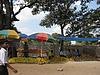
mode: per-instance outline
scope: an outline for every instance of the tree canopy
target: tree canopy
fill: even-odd
[[[40,25],[43,26],[50,27],[54,25],[59,25],[61,27],[61,31],[62,35],[64,34],[63,31],[64,27],[69,24],[70,24],[70,27],[66,29],[66,34],[70,36],[70,35],[74,35],[88,32],[89,33],[90,31],[97,32],[97,29],[95,28],[99,28],[100,21],[99,20],[100,16],[99,18],[100,12],[99,14],[100,8],[98,8],[95,10],[89,10],[87,5],[88,5],[89,1],[90,2],[94,0],[80,0],[82,1],[78,0],[23,0],[26,2],[18,4],[15,5],[19,6],[19,10],[16,12],[13,11],[13,7],[15,2],[19,0],[0,0],[0,16],[2,20],[0,20],[0,27],[1,25],[0,29],[5,28],[13,28],[14,26],[13,24],[12,26],[12,21],[18,21],[18,18],[17,20],[16,15],[20,13],[21,10],[27,7],[32,8],[30,9],[34,9],[32,11],[33,15],[40,13],[42,11],[46,12],[45,11],[49,12],[49,13],[44,20],[42,20]],[[81,10],[77,12],[75,11],[79,9],[75,6],[74,6],[76,2],[77,2],[80,1],[80,6]],[[6,11],[6,12],[3,11],[4,7]],[[83,32],[84,31],[86,32]]]

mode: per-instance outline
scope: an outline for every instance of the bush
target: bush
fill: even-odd
[[[20,58],[9,58],[9,61],[7,62],[12,63],[48,63],[48,59],[46,58],[26,58],[22,57]]]

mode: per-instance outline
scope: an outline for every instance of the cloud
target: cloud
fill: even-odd
[[[31,9],[27,8],[23,9],[16,17],[20,20],[23,20],[24,21],[28,20],[32,18]]]
[[[47,13],[48,15],[48,12],[44,13],[45,12],[41,12],[41,13],[36,15],[32,15],[31,10],[32,9],[26,8],[20,12],[17,16],[17,18],[21,21],[18,21],[14,23],[18,30],[19,31],[28,35],[32,34],[33,33],[42,32],[51,33],[52,29],[51,28],[47,28],[39,26],[39,25],[41,21],[45,16]]]
[[[75,1],[75,5],[80,5],[81,1],[77,1],[76,3]]]

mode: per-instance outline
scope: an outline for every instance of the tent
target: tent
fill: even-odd
[[[86,42],[92,41],[96,41],[100,40],[100,38],[82,38],[70,37],[61,36],[57,38],[60,40],[69,41],[88,41]]]

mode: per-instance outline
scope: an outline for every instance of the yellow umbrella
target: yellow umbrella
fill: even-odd
[[[21,41],[24,42],[28,42],[29,41],[28,38],[21,38]]]
[[[0,30],[0,39],[19,39],[19,35],[18,34],[15,30]]]

